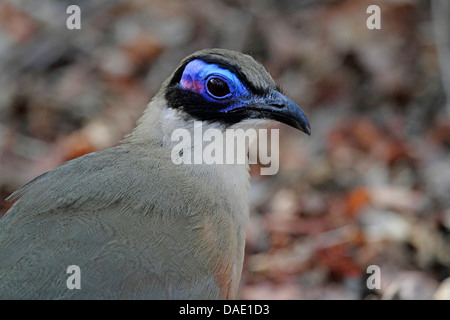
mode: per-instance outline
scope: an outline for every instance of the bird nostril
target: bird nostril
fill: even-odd
[[[270,105],[277,108],[282,108],[286,105],[284,103],[274,102],[275,103],[271,103]]]

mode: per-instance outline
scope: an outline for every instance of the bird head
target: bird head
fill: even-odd
[[[167,107],[179,111],[196,120],[218,123],[228,126],[241,123],[246,120],[274,120],[289,125],[310,135],[310,125],[304,113],[299,106],[283,94],[270,75],[263,66],[248,55],[226,49],[208,49],[196,52],[184,59],[163,87]]]

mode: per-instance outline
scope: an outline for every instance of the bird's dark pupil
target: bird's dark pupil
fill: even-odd
[[[208,80],[207,87],[209,91],[213,96],[218,97],[223,97],[229,94],[230,90],[226,82],[218,78],[212,78]]]

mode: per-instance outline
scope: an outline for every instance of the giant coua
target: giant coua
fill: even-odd
[[[205,127],[218,129],[222,132],[229,128],[255,126],[263,120],[275,120],[297,128],[309,134],[310,128],[305,115],[295,103],[282,94],[265,68],[248,55],[223,49],[208,49],[189,55],[163,84],[159,92],[152,100],[130,135],[119,146],[86,155],[68,162],[36,178],[11,195],[9,200],[17,200],[0,221],[0,299],[43,299],[215,299],[236,297],[242,270],[248,209],[247,191],[249,184],[248,164],[177,164],[172,161],[171,153],[174,143],[170,137],[176,128],[192,128],[194,121],[200,121]],[[68,289],[66,268],[73,265],[79,266],[80,289]]]

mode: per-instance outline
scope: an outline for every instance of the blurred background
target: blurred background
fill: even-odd
[[[280,0],[176,1],[172,0],[118,1],[7,0],[0,3],[0,208],[3,215],[10,205],[3,200],[21,185],[67,160],[115,145],[129,132],[151,98],[183,57],[199,49],[219,47],[247,52],[264,64],[289,97],[301,106],[311,120],[312,137],[280,124],[280,172],[273,176],[259,176],[258,166],[252,166],[251,215],[247,232],[246,256],[239,298],[244,299],[450,299],[450,2],[446,0],[344,0],[298,1]],[[81,7],[81,30],[68,30],[66,9],[71,3]],[[369,30],[366,25],[368,6],[374,4],[381,8],[381,30]],[[366,285],[369,265],[380,266],[381,289],[369,289]]]

